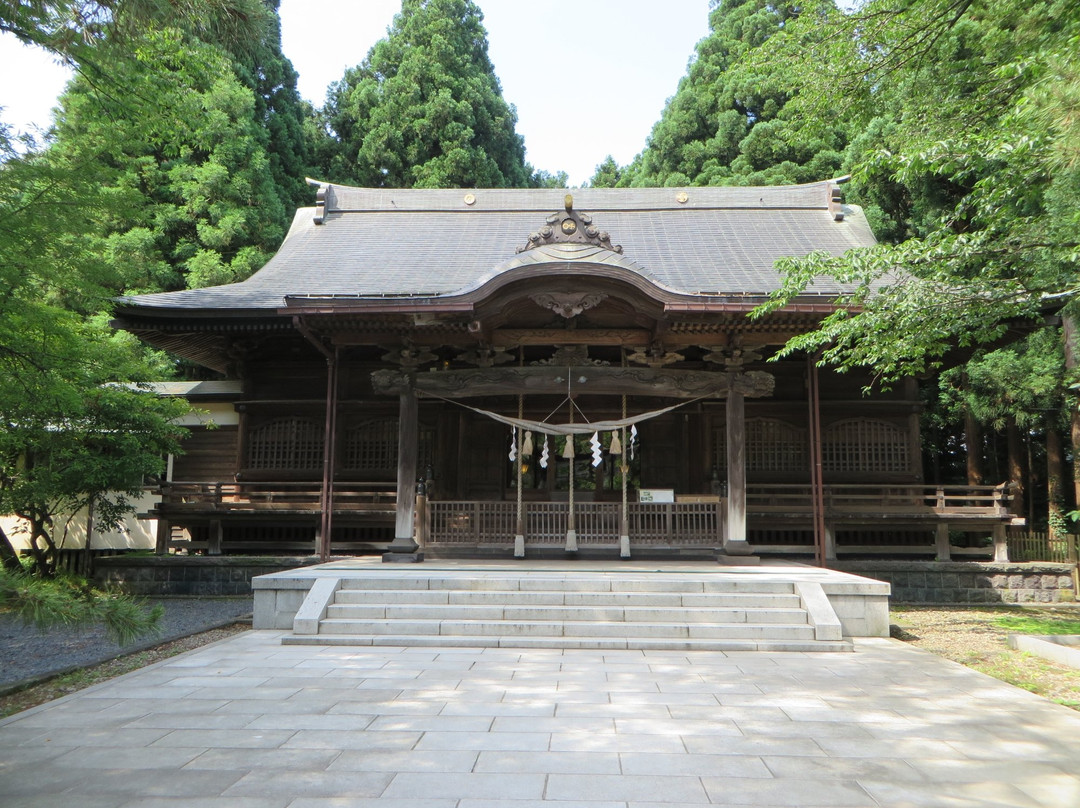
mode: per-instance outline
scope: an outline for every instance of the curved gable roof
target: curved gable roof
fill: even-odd
[[[552,263],[575,252],[564,245],[545,245],[519,253],[546,218],[564,207],[565,189],[506,190],[502,189],[393,190],[321,185],[319,206],[298,210],[289,233],[274,257],[248,280],[224,286],[126,298],[123,304],[141,309],[271,312],[283,306],[286,297],[433,298],[464,294],[505,271],[531,263]],[[860,209],[840,206],[833,200],[835,180],[799,186],[667,189],[580,189],[572,191],[574,209],[588,213],[623,251],[593,250],[588,257],[640,274],[654,284],[680,295],[765,295],[779,286],[779,276],[773,267],[776,259],[821,250],[837,255],[875,242]],[[844,288],[828,278],[814,287],[817,294],[834,295]]]

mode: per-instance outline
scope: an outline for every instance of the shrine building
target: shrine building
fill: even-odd
[[[562,190],[373,190],[320,183],[315,207],[300,209],[278,253],[247,281],[223,286],[124,298],[115,323],[150,344],[220,374],[219,380],[184,387],[195,406],[210,400],[222,414],[215,428],[193,427],[183,455],[172,458],[156,509],[158,551],[340,555],[377,552],[496,557],[590,554],[612,557],[814,555],[822,562],[844,554],[950,555],[958,529],[1002,537],[1011,516],[1004,487],[927,486],[920,453],[918,382],[913,380],[867,394],[870,378],[821,369],[805,354],[769,361],[791,337],[816,328],[847,288],[825,277],[784,308],[758,317],[753,312],[781,285],[776,260],[821,251],[836,255],[876,243],[861,209],[841,204],[837,180],[797,186]]]

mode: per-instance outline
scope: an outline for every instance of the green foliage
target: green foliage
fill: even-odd
[[[51,575],[62,529],[57,519],[93,505],[98,526],[114,528],[125,513],[130,512],[146,478],[162,472],[166,454],[179,452],[183,430],[173,424],[188,408],[185,402],[163,398],[131,384],[153,371],[128,338],[116,335],[102,319],[88,319],[70,311],[34,299],[35,288],[21,288],[0,309],[0,424],[0,513],[14,513],[28,520],[31,555],[38,572]]]
[[[311,194],[305,179],[311,168],[310,146],[304,129],[309,108],[302,102],[297,89],[298,76],[292,64],[281,51],[280,21],[276,13],[280,0],[262,0],[267,8],[268,22],[262,34],[230,48],[233,53],[233,67],[243,84],[254,92],[254,120],[263,130],[265,149],[275,190],[288,213],[297,207],[310,204]]]
[[[612,155],[608,155],[600,164],[596,166],[593,176],[588,183],[589,187],[598,188],[614,188],[618,186],[624,174],[624,169],[618,166]]]
[[[531,185],[541,188],[547,188],[564,189],[568,187],[569,179],[567,172],[561,171],[554,174],[543,170],[538,170],[532,177]]]
[[[11,33],[26,44],[41,47],[85,69],[96,68],[95,49],[104,42],[136,38],[148,28],[168,26],[180,27],[205,41],[239,47],[262,36],[269,22],[269,15],[261,0],[21,0],[5,3],[0,8],[0,31]]]
[[[101,212],[88,234],[98,237],[104,255],[123,273],[116,291],[151,292],[243,280],[269,258],[285,233],[287,218],[265,147],[266,131],[256,116],[256,95],[233,74],[230,60],[220,49],[185,37],[175,30],[149,31],[140,40],[133,59],[117,57],[109,77],[118,94],[103,94],[96,84],[78,76],[61,99],[55,141],[45,157],[60,170],[94,173],[102,197]],[[108,48],[102,45],[100,58],[105,61]]]
[[[148,610],[142,602],[128,597],[93,589],[82,579],[66,576],[44,579],[17,572],[0,569],[0,609],[12,612],[28,625],[35,625],[41,632],[53,627],[81,627],[100,623],[118,644],[127,645],[142,637],[157,633],[164,610],[160,604]]]
[[[1004,429],[1008,418],[1012,418],[1022,428],[1036,428],[1041,426],[1048,412],[1060,412],[1063,403],[1064,355],[1060,329],[1046,328],[1038,331],[1021,341],[994,351],[980,352],[962,368],[951,369],[942,375],[941,382],[944,400],[952,405],[960,418],[965,408],[979,421],[998,430]]]
[[[1045,309],[1071,303],[1079,288],[1076,269],[1080,256],[1080,168],[1076,161],[1077,55],[1080,9],[1069,1],[1027,4],[1014,0],[919,0],[901,5],[874,1],[832,24],[827,41],[846,43],[833,49],[830,70],[818,79],[805,63],[809,108],[842,110],[865,125],[864,136],[848,154],[854,169],[851,199],[867,201],[885,236],[896,241],[836,258],[820,255],[783,263],[788,280],[769,309],[792,300],[823,274],[856,284],[856,291],[838,301],[846,308],[826,320],[821,331],[792,342],[787,348],[821,352],[825,360],[843,367],[869,365],[886,379],[935,370],[953,345],[973,346],[1002,337],[1010,320],[1039,316]]]
[[[832,2],[791,3],[760,0],[724,0],[714,4],[710,19],[710,34],[698,44],[695,57],[651,134],[645,149],[615,182],[621,185],[647,186],[791,184],[818,180],[838,175],[847,138],[844,126],[829,119],[806,115],[798,95],[803,84],[802,66],[774,56],[771,40],[800,21],[799,50],[808,61],[820,52],[820,26],[838,14]],[[610,182],[614,166],[607,166],[593,181]]]
[[[326,178],[371,187],[524,187],[534,183],[531,170],[525,162],[523,139],[515,133],[516,111],[504,100],[488,54],[482,13],[471,0],[405,0],[386,37],[375,44],[362,64],[347,71],[343,79],[331,87],[321,121],[311,129],[320,139],[316,146]]]

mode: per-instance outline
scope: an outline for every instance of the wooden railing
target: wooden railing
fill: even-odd
[[[876,514],[887,516],[950,516],[960,519],[993,517],[1008,518],[1011,495],[1006,484],[991,486],[943,485],[931,486],[905,484],[893,485],[833,484],[824,486],[824,502],[826,513],[837,517]],[[755,513],[808,513],[811,508],[811,486],[803,484],[753,484],[747,488],[747,509]]]
[[[162,509],[174,514],[183,513],[215,513],[220,514],[281,511],[318,512],[322,485],[318,482],[211,482],[176,481],[161,484]],[[393,511],[396,501],[396,483],[334,483],[334,511]]]
[[[722,541],[725,505],[721,502],[706,503],[632,503],[628,504],[629,532],[631,540],[638,544],[673,546],[718,546]],[[516,531],[516,504],[511,502],[437,501],[428,503],[428,541],[435,544],[511,544]],[[579,546],[618,544],[621,505],[615,502],[575,504],[574,515]],[[564,542],[568,527],[569,507],[566,502],[529,502],[524,505],[524,533],[527,543],[559,545]]]

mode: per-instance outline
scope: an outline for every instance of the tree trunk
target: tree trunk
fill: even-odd
[[[1070,411],[1070,435],[1072,451],[1072,461],[1074,501],[1080,509],[1080,408],[1076,395],[1071,395],[1066,392],[1065,401]],[[1064,350],[1066,373],[1066,383],[1073,383],[1080,363],[1080,351],[1077,341],[1080,336],[1080,330],[1074,317],[1066,314],[1062,316]]]
[[[970,411],[965,408],[964,431],[964,436],[966,451],[967,484],[971,486],[983,485],[985,480],[983,457],[983,434],[982,427],[976,420]]]
[[[1046,431],[1047,472],[1048,516],[1048,532],[1055,537],[1064,530],[1064,509],[1063,504],[1065,476],[1065,463],[1061,436],[1056,426],[1048,424]]]
[[[1009,417],[1006,426],[1009,480],[1011,484],[1012,496],[1011,509],[1014,514],[1022,517],[1026,515],[1026,506],[1025,489],[1027,477],[1026,447],[1021,433],[1013,417]]]

